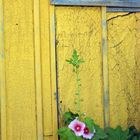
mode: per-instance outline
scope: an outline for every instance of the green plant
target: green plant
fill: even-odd
[[[134,127],[136,126],[133,126],[129,127],[129,135],[128,140],[140,140],[140,132]]]
[[[84,113],[81,112],[81,101],[82,103],[81,94],[81,81],[79,71],[80,73],[79,69],[81,64],[84,63],[84,60],[80,58],[77,51],[75,50],[74,50],[71,58],[65,61],[67,61],[71,66],[72,64],[73,71],[75,75],[76,79],[76,86],[75,99],[76,113],[74,113],[71,111],[70,110],[64,113],[63,118],[64,126],[58,130],[58,135],[60,136],[61,140],[83,140],[87,139],[96,140],[102,140],[106,138],[107,138],[107,136],[102,128],[101,128],[96,124],[92,118],[88,117],[86,117]]]
[[[136,126],[131,126],[125,130],[122,130],[121,126],[116,127],[115,129],[111,128],[111,127],[106,129],[106,133],[108,136],[107,140],[140,140],[140,132],[134,127]]]
[[[129,135],[129,129],[123,130],[122,130],[121,126],[116,127],[115,129],[111,128],[107,128],[106,131],[106,133],[108,136],[107,140],[127,140]]]
[[[81,103],[82,101],[80,93],[81,81],[79,73],[79,69],[81,64],[84,63],[83,59],[79,58],[79,56],[76,50],[74,50],[71,58],[66,60],[71,66],[72,64],[73,70],[74,74],[75,72],[76,80],[76,85],[77,87],[75,95],[76,97],[75,101],[76,107],[76,112],[81,113],[80,111],[81,107]]]
[[[61,140],[83,140],[87,139],[96,140],[140,140],[140,132],[133,126],[130,127],[125,130],[123,130],[121,126],[115,127],[117,128],[112,128],[110,127],[105,129],[105,131],[98,125],[95,122],[92,118],[88,117],[83,113],[81,111],[81,101],[82,103],[81,94],[81,86],[80,71],[79,69],[82,63],[84,63],[84,60],[79,56],[77,51],[75,50],[74,50],[71,58],[66,60],[70,65],[72,65],[73,72],[76,78],[76,84],[75,99],[76,113],[74,113],[70,110],[69,110],[63,114],[63,127],[59,128],[58,133],[59,137],[60,135]]]
[[[59,137],[60,135],[61,140],[84,140],[86,139],[80,136],[76,136],[75,134],[68,126],[74,119],[75,121],[75,117],[79,117],[79,115],[77,113],[75,114],[70,111],[69,112],[65,112],[64,114],[65,126],[59,129],[58,132]],[[103,129],[98,126],[94,121],[92,118],[87,117],[83,117],[80,121],[84,123],[85,124],[89,131],[90,132],[92,132],[93,133],[94,131],[94,136],[90,139],[93,140],[105,140],[103,139],[107,138],[107,136]]]

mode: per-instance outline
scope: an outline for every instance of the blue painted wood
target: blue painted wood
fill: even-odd
[[[81,5],[90,6],[104,6],[119,7],[140,7],[140,0],[51,0],[51,4],[58,5],[77,5],[81,6],[79,5],[83,6]]]
[[[107,10],[107,12],[140,12],[140,8],[124,8],[118,7],[120,8],[116,7],[108,7]]]

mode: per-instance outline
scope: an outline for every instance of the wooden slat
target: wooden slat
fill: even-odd
[[[57,75],[56,70],[56,48],[55,50],[56,45],[55,30],[55,8],[54,6],[50,6],[50,45],[51,49],[50,47],[51,61],[51,88],[52,100],[53,116],[53,136],[54,140],[57,140],[58,139],[57,134],[57,129],[58,129],[57,125],[58,121],[57,116],[57,106],[58,108],[57,104],[58,106],[57,101],[58,101],[57,98],[57,84],[56,84],[57,82],[56,73]]]
[[[1,113],[0,120],[0,129],[1,135],[0,139],[2,140],[6,140],[6,95],[5,80],[5,61],[4,46],[4,26],[3,11],[3,0],[0,0],[0,115]]]
[[[110,115],[109,110],[109,84],[108,69],[108,55],[107,40],[107,25],[106,20],[107,22],[106,15],[106,7],[102,7],[102,49],[103,65],[103,100],[104,104],[103,102],[104,108],[104,126],[107,127],[109,126],[109,113]]]
[[[30,140],[37,140],[36,119],[36,115],[35,92],[35,82],[34,59],[34,47],[33,34],[34,36],[33,29],[33,1],[29,0],[25,0],[15,1],[8,0],[4,0],[4,39],[5,45],[4,43],[5,53],[5,60],[6,82],[6,112],[7,116],[6,120],[7,128],[7,140],[17,140],[21,139]]]
[[[51,84],[51,75],[50,66],[51,68],[50,59],[51,61],[50,54],[50,24],[49,26],[50,20],[50,2],[47,0],[40,0],[40,21],[41,39],[41,59],[42,83],[42,87],[43,105],[43,132],[45,137],[49,137],[51,140],[50,136],[53,136],[53,123],[52,104]]]
[[[41,68],[40,51],[40,23],[39,18],[40,14],[39,13],[40,9],[39,4],[39,0],[34,0],[34,39],[35,55],[35,74],[36,90],[36,100],[37,116],[37,134],[38,140],[43,140],[43,128],[42,111],[42,97],[41,90],[42,92],[41,87]]]
[[[126,1],[118,0],[51,0],[51,4],[60,5],[79,5],[94,6],[111,6],[115,7],[113,6],[117,7],[115,6],[120,7],[140,7],[140,1],[138,0],[124,0]]]

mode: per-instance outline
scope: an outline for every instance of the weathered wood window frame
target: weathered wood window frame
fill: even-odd
[[[122,12],[120,11],[129,12],[140,12],[140,0],[51,0],[51,4],[56,5],[68,5],[83,6],[105,6],[107,7],[107,11],[110,12]]]

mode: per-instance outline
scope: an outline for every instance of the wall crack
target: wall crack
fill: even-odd
[[[118,15],[110,18],[106,21],[109,22],[111,20],[115,19],[119,17],[123,17],[136,13],[134,12],[129,12],[129,13],[121,15]]]

